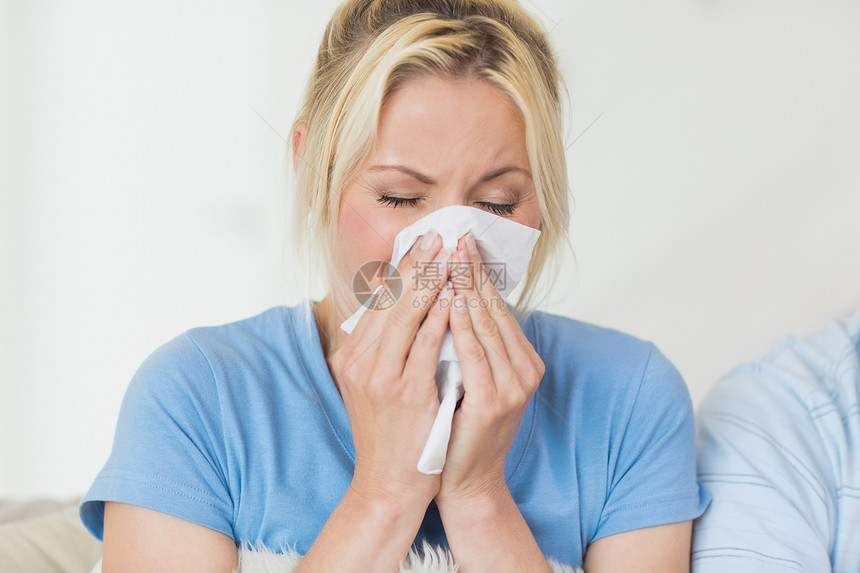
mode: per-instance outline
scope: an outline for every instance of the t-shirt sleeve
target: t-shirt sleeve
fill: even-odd
[[[110,457],[80,504],[80,516],[87,529],[100,540],[103,536],[104,502],[113,501],[144,507],[172,515],[232,536],[233,506],[227,485],[225,443],[222,430],[219,396],[209,363],[189,334],[184,334],[158,349],[141,366],[131,381],[122,403]]]
[[[693,547],[693,570],[697,573],[732,571],[743,573],[830,572],[831,522],[837,512],[827,474],[827,449],[812,424],[810,414],[798,397],[781,384],[778,373],[764,374],[751,366],[736,371],[719,382],[704,401],[699,412],[699,473],[715,499],[696,524]]]
[[[695,433],[692,404],[684,381],[672,364],[652,345],[628,414],[619,421],[612,430],[608,478],[608,492],[598,527],[591,541],[615,534],[641,528],[690,520],[700,516],[709,502],[709,494],[697,482],[695,460]]]

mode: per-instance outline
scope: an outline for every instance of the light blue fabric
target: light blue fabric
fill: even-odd
[[[354,451],[347,414],[325,363],[315,323],[306,324],[302,306],[274,308],[248,320],[222,326],[190,330],[159,349],[138,369],[122,404],[112,454],[82,502],[80,516],[89,530],[101,539],[105,499],[156,509],[222,532],[238,541],[263,542],[274,549],[287,545],[305,554],[348,487],[354,467]],[[506,461],[507,484],[545,554],[569,565],[581,564],[586,545],[602,537],[637,528],[692,519],[702,513],[708,497],[695,478],[693,408],[680,374],[652,345],[617,332],[538,312],[521,322],[524,331],[546,364],[546,374],[524,417]],[[445,540],[437,508],[431,504],[418,537],[444,545]]]
[[[762,357],[731,372],[718,382],[699,409],[699,476],[714,497],[709,508],[695,526],[693,565],[694,573],[753,572],[857,573],[860,569],[860,359],[860,311],[852,320],[828,322],[821,330],[805,338],[789,337],[780,340]]]

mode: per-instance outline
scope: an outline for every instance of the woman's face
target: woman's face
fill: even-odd
[[[450,79],[428,76],[410,80],[393,93],[381,110],[376,144],[340,197],[340,215],[334,254],[337,275],[332,282],[347,291],[351,287],[355,273],[369,261],[390,261],[395,237],[402,229],[433,211],[449,205],[466,205],[476,207],[534,228],[539,226],[539,209],[526,147],[524,119],[518,108],[504,92],[487,81],[475,79]],[[359,307],[356,298],[349,292],[338,292],[339,315],[343,318]]]

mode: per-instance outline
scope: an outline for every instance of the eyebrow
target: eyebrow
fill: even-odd
[[[374,165],[367,170],[372,171],[396,171],[404,173],[414,178],[420,182],[429,185],[435,184],[435,181],[430,177],[404,165],[392,164]],[[506,166],[486,173],[480,178],[479,182],[483,183],[491,180],[510,172],[519,172],[531,179],[531,174],[528,170],[515,166]]]

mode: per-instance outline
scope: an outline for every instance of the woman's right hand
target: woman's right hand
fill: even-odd
[[[447,329],[450,300],[439,300],[438,296],[448,277],[447,253],[441,251],[441,241],[435,233],[428,233],[428,237],[420,237],[397,267],[404,282],[402,295],[389,309],[365,311],[354,330],[331,356],[332,373],[339,387],[351,425],[355,450],[355,469],[351,485],[296,570],[303,573],[343,570],[346,561],[354,571],[396,571],[401,560],[407,555],[423,520],[427,507],[441,486],[440,475],[426,475],[417,471],[417,463],[439,406],[435,373],[442,342]]]
[[[448,278],[447,252],[443,249],[441,239],[432,231],[418,239],[399,264],[398,270],[403,280],[402,294],[392,307],[382,310],[370,309],[364,313],[351,334],[331,357],[332,370],[342,396],[351,425],[355,450],[355,471],[351,487],[355,494],[372,501],[392,501],[403,507],[420,507],[420,517],[440,488],[440,476],[418,473],[416,466],[439,406],[435,375],[440,350],[447,328],[451,299],[445,299],[448,289],[442,289]]]

